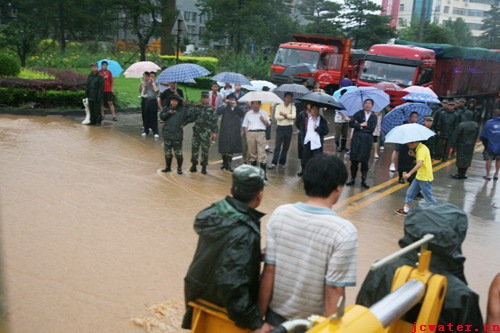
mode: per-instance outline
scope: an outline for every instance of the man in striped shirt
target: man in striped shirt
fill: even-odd
[[[282,205],[275,210],[267,225],[265,264],[261,279],[259,299],[259,310],[269,324],[276,326],[287,320],[305,318],[314,314],[328,316],[336,313],[339,298],[345,295],[345,287],[356,285],[357,230],[350,222],[338,216],[331,208],[339,199],[347,179],[347,170],[342,160],[336,157],[320,154],[311,159],[304,170],[303,179],[305,191],[309,199],[304,203]]]

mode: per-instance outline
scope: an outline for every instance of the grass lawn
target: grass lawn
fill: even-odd
[[[116,95],[118,102],[119,108],[140,108],[140,95],[138,89],[139,89],[140,79],[127,79],[122,74],[119,78],[114,78],[114,86]],[[199,103],[201,95],[202,89],[200,89],[185,85],[178,85],[184,91],[184,97],[188,99],[194,103]]]

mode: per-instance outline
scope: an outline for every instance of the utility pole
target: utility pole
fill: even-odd
[[[424,37],[424,32],[426,21],[426,6],[427,2],[426,0],[422,0],[422,10],[420,22],[418,40],[420,42],[422,42]]]
[[[181,25],[183,20],[179,17],[177,21],[177,38],[176,55],[176,64],[180,63],[179,62],[179,56],[180,40],[182,28]]]

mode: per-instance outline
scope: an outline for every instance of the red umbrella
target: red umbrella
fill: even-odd
[[[402,89],[400,86],[394,83],[390,82],[383,81],[374,85],[374,87],[384,91],[387,90],[392,90],[401,91]]]

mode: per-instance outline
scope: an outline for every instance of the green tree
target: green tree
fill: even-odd
[[[450,28],[454,35],[457,45],[469,47],[475,46],[475,40],[469,27],[462,18],[458,18],[454,21],[450,20],[444,22],[444,26]]]
[[[36,0],[26,0],[15,4],[15,8],[12,13],[16,13],[2,22],[3,24],[0,28],[0,47],[4,47],[14,52],[18,56],[21,66],[25,68],[27,56],[35,52],[39,39],[39,28],[33,18],[33,14],[29,12],[30,7],[36,14]]]
[[[162,23],[163,27],[161,30],[161,54],[168,54],[172,55],[175,54],[175,37],[171,33],[171,29],[174,25],[177,12],[175,0],[163,0],[162,3],[161,14],[162,12]]]
[[[278,34],[290,39],[292,31],[284,31],[294,27],[293,19],[290,16],[290,0],[255,0],[251,1],[239,0],[198,0],[197,6],[203,14],[207,14],[210,17],[206,23],[206,31],[205,38],[219,41],[223,43],[226,41],[239,55],[244,48],[248,49],[252,43],[258,48],[262,48],[273,45],[279,38]]]
[[[305,27],[306,32],[318,35],[326,35],[336,37],[342,37],[343,34],[341,30],[341,23],[338,19],[340,16],[340,12],[342,9],[342,5],[338,3],[327,0],[305,0],[299,7],[299,9],[306,20],[310,22]]]
[[[443,26],[435,23],[426,22],[424,29],[424,38],[421,42],[427,43],[450,44],[455,45],[457,41],[453,31],[448,27]],[[400,30],[398,34],[398,38],[410,41],[418,41],[419,31],[420,27],[418,23],[413,23],[408,27]]]
[[[481,28],[484,32],[479,38],[480,44],[482,47],[494,49],[500,49],[500,8],[497,0],[496,3],[491,6],[490,10],[485,13],[484,17],[482,22],[483,24]]]
[[[383,8],[370,0],[345,0],[345,12],[341,17],[345,21],[344,30],[347,35],[353,39],[353,46],[357,48],[362,46],[367,47],[372,40],[386,41],[395,36],[395,30],[389,27],[390,17],[382,17],[379,13]],[[376,35],[375,31],[381,35]]]

